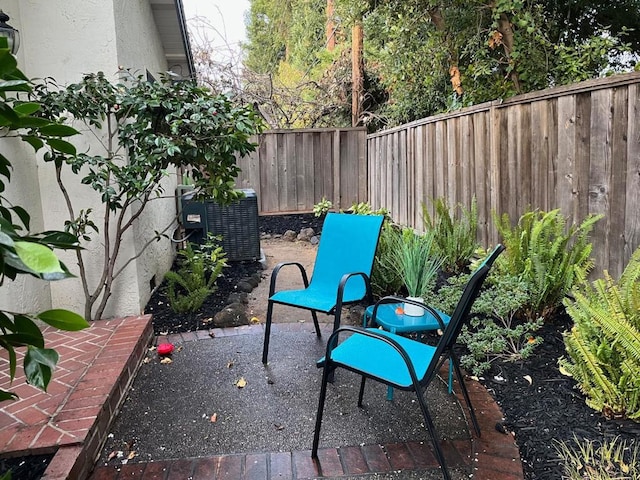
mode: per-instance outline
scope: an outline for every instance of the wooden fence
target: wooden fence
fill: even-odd
[[[480,219],[480,240],[486,245],[497,241],[491,212],[506,213],[515,221],[529,206],[547,211],[558,207],[572,221],[580,222],[589,214],[604,214],[592,234],[593,252],[598,272],[605,268],[615,277],[619,276],[633,251],[640,245],[640,71],[514,97],[503,102],[492,102],[428,118],[368,136],[367,143],[369,201],[374,208],[389,208],[395,221],[422,229],[421,204],[442,196],[452,205],[460,203],[468,207],[475,195]]]
[[[263,133],[255,140],[259,146],[254,154],[237,160],[242,171],[237,180],[238,188],[251,188],[256,191],[260,214],[290,212],[310,212],[317,203],[324,197],[332,201],[335,209],[349,208],[353,203],[366,202],[368,179],[366,152],[366,128],[344,128],[342,129],[316,129],[276,130]]]

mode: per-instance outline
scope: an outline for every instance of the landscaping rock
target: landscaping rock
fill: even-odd
[[[292,230],[288,230],[283,234],[282,239],[286,241],[292,242],[296,240],[297,236],[296,232]]]
[[[250,293],[253,289],[254,288],[251,283],[250,283],[245,279],[240,281],[239,281],[237,285],[237,290],[240,292]]]
[[[308,227],[302,229],[297,237],[297,240],[302,241],[310,241],[310,240],[315,234],[313,228]]]
[[[228,305],[215,315],[213,322],[215,326],[220,328],[229,327],[234,327],[248,324],[249,320],[244,305],[240,303],[233,303]]]
[[[248,293],[246,292],[232,292],[228,297],[227,302],[230,304],[236,303],[247,304],[248,302]]]
[[[245,277],[240,281],[245,282],[251,285],[253,287],[251,288],[256,288],[258,286],[259,282],[259,280],[252,276],[248,277]]]
[[[309,243],[310,241],[311,245],[315,245],[314,246],[319,244],[319,236],[315,235],[314,236],[310,238]]]

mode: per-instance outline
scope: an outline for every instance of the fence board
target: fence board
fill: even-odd
[[[640,84],[629,85],[628,102],[627,151],[626,192],[625,217],[625,224],[623,235],[625,242],[623,259],[629,258],[632,254],[637,245],[640,245]]]
[[[362,128],[349,128],[345,129],[316,129],[274,130],[263,133],[254,140],[258,145],[257,150],[250,155],[236,160],[241,171],[235,184],[240,188],[252,188],[256,191],[260,213],[296,212],[310,212],[315,204],[325,198],[333,202],[336,209],[350,207],[353,203],[366,202],[369,189],[366,149],[366,131]]]
[[[370,198],[380,199],[376,206],[389,209],[394,219],[420,229],[419,203],[426,200],[432,214],[431,198],[446,198],[451,207],[460,201],[468,208],[474,195],[478,204],[479,240],[487,246],[499,240],[490,213],[508,214],[514,223],[528,206],[546,211],[559,207],[570,223],[581,222],[589,214],[603,213],[607,218],[597,224],[591,237],[597,273],[606,267],[614,277],[620,274],[631,254],[640,243],[640,73],[631,73],[514,97],[503,102],[491,102],[427,118],[368,136],[368,148],[376,151],[368,156],[369,174],[377,180],[368,184],[381,192],[369,191]],[[405,149],[408,180],[398,168],[399,155],[405,161],[401,148]],[[405,206],[403,200],[414,204]]]

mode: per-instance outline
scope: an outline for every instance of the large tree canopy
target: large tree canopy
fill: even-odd
[[[572,0],[557,2],[546,0],[455,0],[446,2],[438,0],[253,0],[248,21],[247,66],[250,71],[270,75],[271,82],[280,80],[285,72],[297,71],[302,81],[317,81],[326,77],[338,55],[326,61],[324,29],[327,21],[327,3],[336,4],[332,19],[342,50],[348,50],[351,25],[361,21],[364,29],[365,86],[380,85],[385,92],[365,90],[365,98],[387,99],[383,104],[372,101],[362,118],[383,118],[387,124],[397,124],[451,109],[631,69],[640,50],[640,33],[632,29],[640,23],[640,0],[622,0],[611,2],[591,0]],[[347,88],[331,98],[336,102],[344,101],[346,109],[350,101]],[[348,70],[342,68],[341,86],[348,82]],[[318,119],[317,112],[299,116]]]

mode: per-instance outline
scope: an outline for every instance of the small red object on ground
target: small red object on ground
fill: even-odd
[[[170,343],[164,343],[157,346],[157,351],[159,355],[167,355],[171,354],[174,350],[174,345]]]

